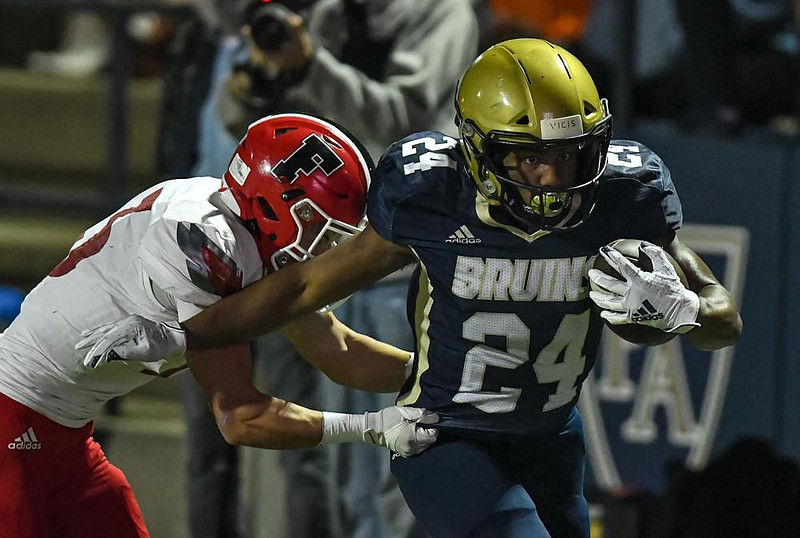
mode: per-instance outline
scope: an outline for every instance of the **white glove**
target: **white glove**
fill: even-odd
[[[325,444],[357,441],[382,446],[403,457],[409,457],[420,453],[436,441],[438,432],[435,428],[425,427],[423,425],[435,424],[439,418],[437,414],[420,408],[392,406],[377,412],[369,412],[362,414],[347,414],[328,412],[323,412],[323,436],[320,444]]]
[[[683,285],[662,248],[644,241],[640,247],[640,251],[649,257],[652,263],[653,271],[649,272],[638,268],[619,252],[610,247],[602,247],[599,254],[623,277],[624,281],[612,277],[597,269],[590,269],[588,273],[591,285],[590,298],[601,309],[600,316],[612,325],[639,324],[650,326],[668,332],[685,333],[701,324],[696,322],[699,311],[699,298],[696,293],[688,289]]]
[[[163,323],[152,321],[137,315],[132,315],[126,319],[82,332],[83,339],[75,345],[75,349],[79,350],[91,347],[83,359],[84,366],[96,368],[108,362],[120,360],[146,362],[154,362],[183,353],[186,349],[186,336],[182,329]]]

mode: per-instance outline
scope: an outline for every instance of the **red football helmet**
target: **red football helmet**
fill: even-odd
[[[307,115],[291,113],[268,116],[251,124],[233,156],[224,177],[223,200],[249,227],[256,239],[262,260],[276,270],[294,261],[304,260],[322,252],[343,238],[359,232],[366,224],[366,201],[372,165],[369,155],[355,139],[337,126],[323,119]]]

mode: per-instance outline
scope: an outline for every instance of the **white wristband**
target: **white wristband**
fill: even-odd
[[[366,416],[363,414],[349,414],[323,411],[322,434],[320,445],[339,443],[343,443],[363,440],[363,433],[366,428]]]

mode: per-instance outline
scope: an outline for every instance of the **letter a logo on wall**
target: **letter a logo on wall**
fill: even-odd
[[[672,460],[682,460],[690,468],[701,468],[707,463],[716,433],[718,421],[724,404],[734,347],[708,352],[693,349],[679,337],[657,347],[642,347],[626,342],[606,330],[595,368],[584,384],[579,404],[584,421],[589,459],[596,483],[603,489],[630,488],[657,491],[665,486],[664,464]],[[745,228],[721,226],[686,225],[679,232],[681,241],[700,254],[739,303],[741,297],[747,258],[748,234]]]
[[[311,174],[315,169],[321,169],[325,175],[329,176],[344,165],[343,161],[319,135],[315,133],[305,138],[300,146],[286,159],[278,162],[271,170],[272,174],[279,178],[286,177],[291,184],[299,178],[301,172],[307,176]]]

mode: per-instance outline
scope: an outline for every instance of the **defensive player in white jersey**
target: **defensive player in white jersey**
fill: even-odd
[[[417,453],[435,440],[435,431],[422,425],[436,420],[435,414],[392,407],[363,415],[327,414],[262,394],[252,387],[249,346],[241,345],[169,357],[168,349],[154,362],[127,362],[110,353],[99,357],[80,349],[85,331],[100,326],[107,330],[131,316],[159,323],[163,334],[138,338],[144,349],[174,340],[179,322],[192,328],[192,318],[211,304],[283,266],[316,255],[363,228],[371,165],[356,141],[328,121],[304,115],[288,114],[267,117],[253,124],[239,146],[223,179],[206,177],[169,180],[140,193],[118,211],[87,230],[66,257],[25,299],[19,316],[0,338],[0,537],[138,537],[149,536],[126,477],[107,458],[92,437],[93,418],[104,403],[150,381],[190,367],[207,394],[222,433],[230,443],[269,448],[310,447],[321,443],[359,441],[382,445],[405,457]],[[369,390],[386,392],[400,390],[410,354],[353,332],[327,314],[318,313],[302,319],[284,331],[299,351],[336,381]]]

